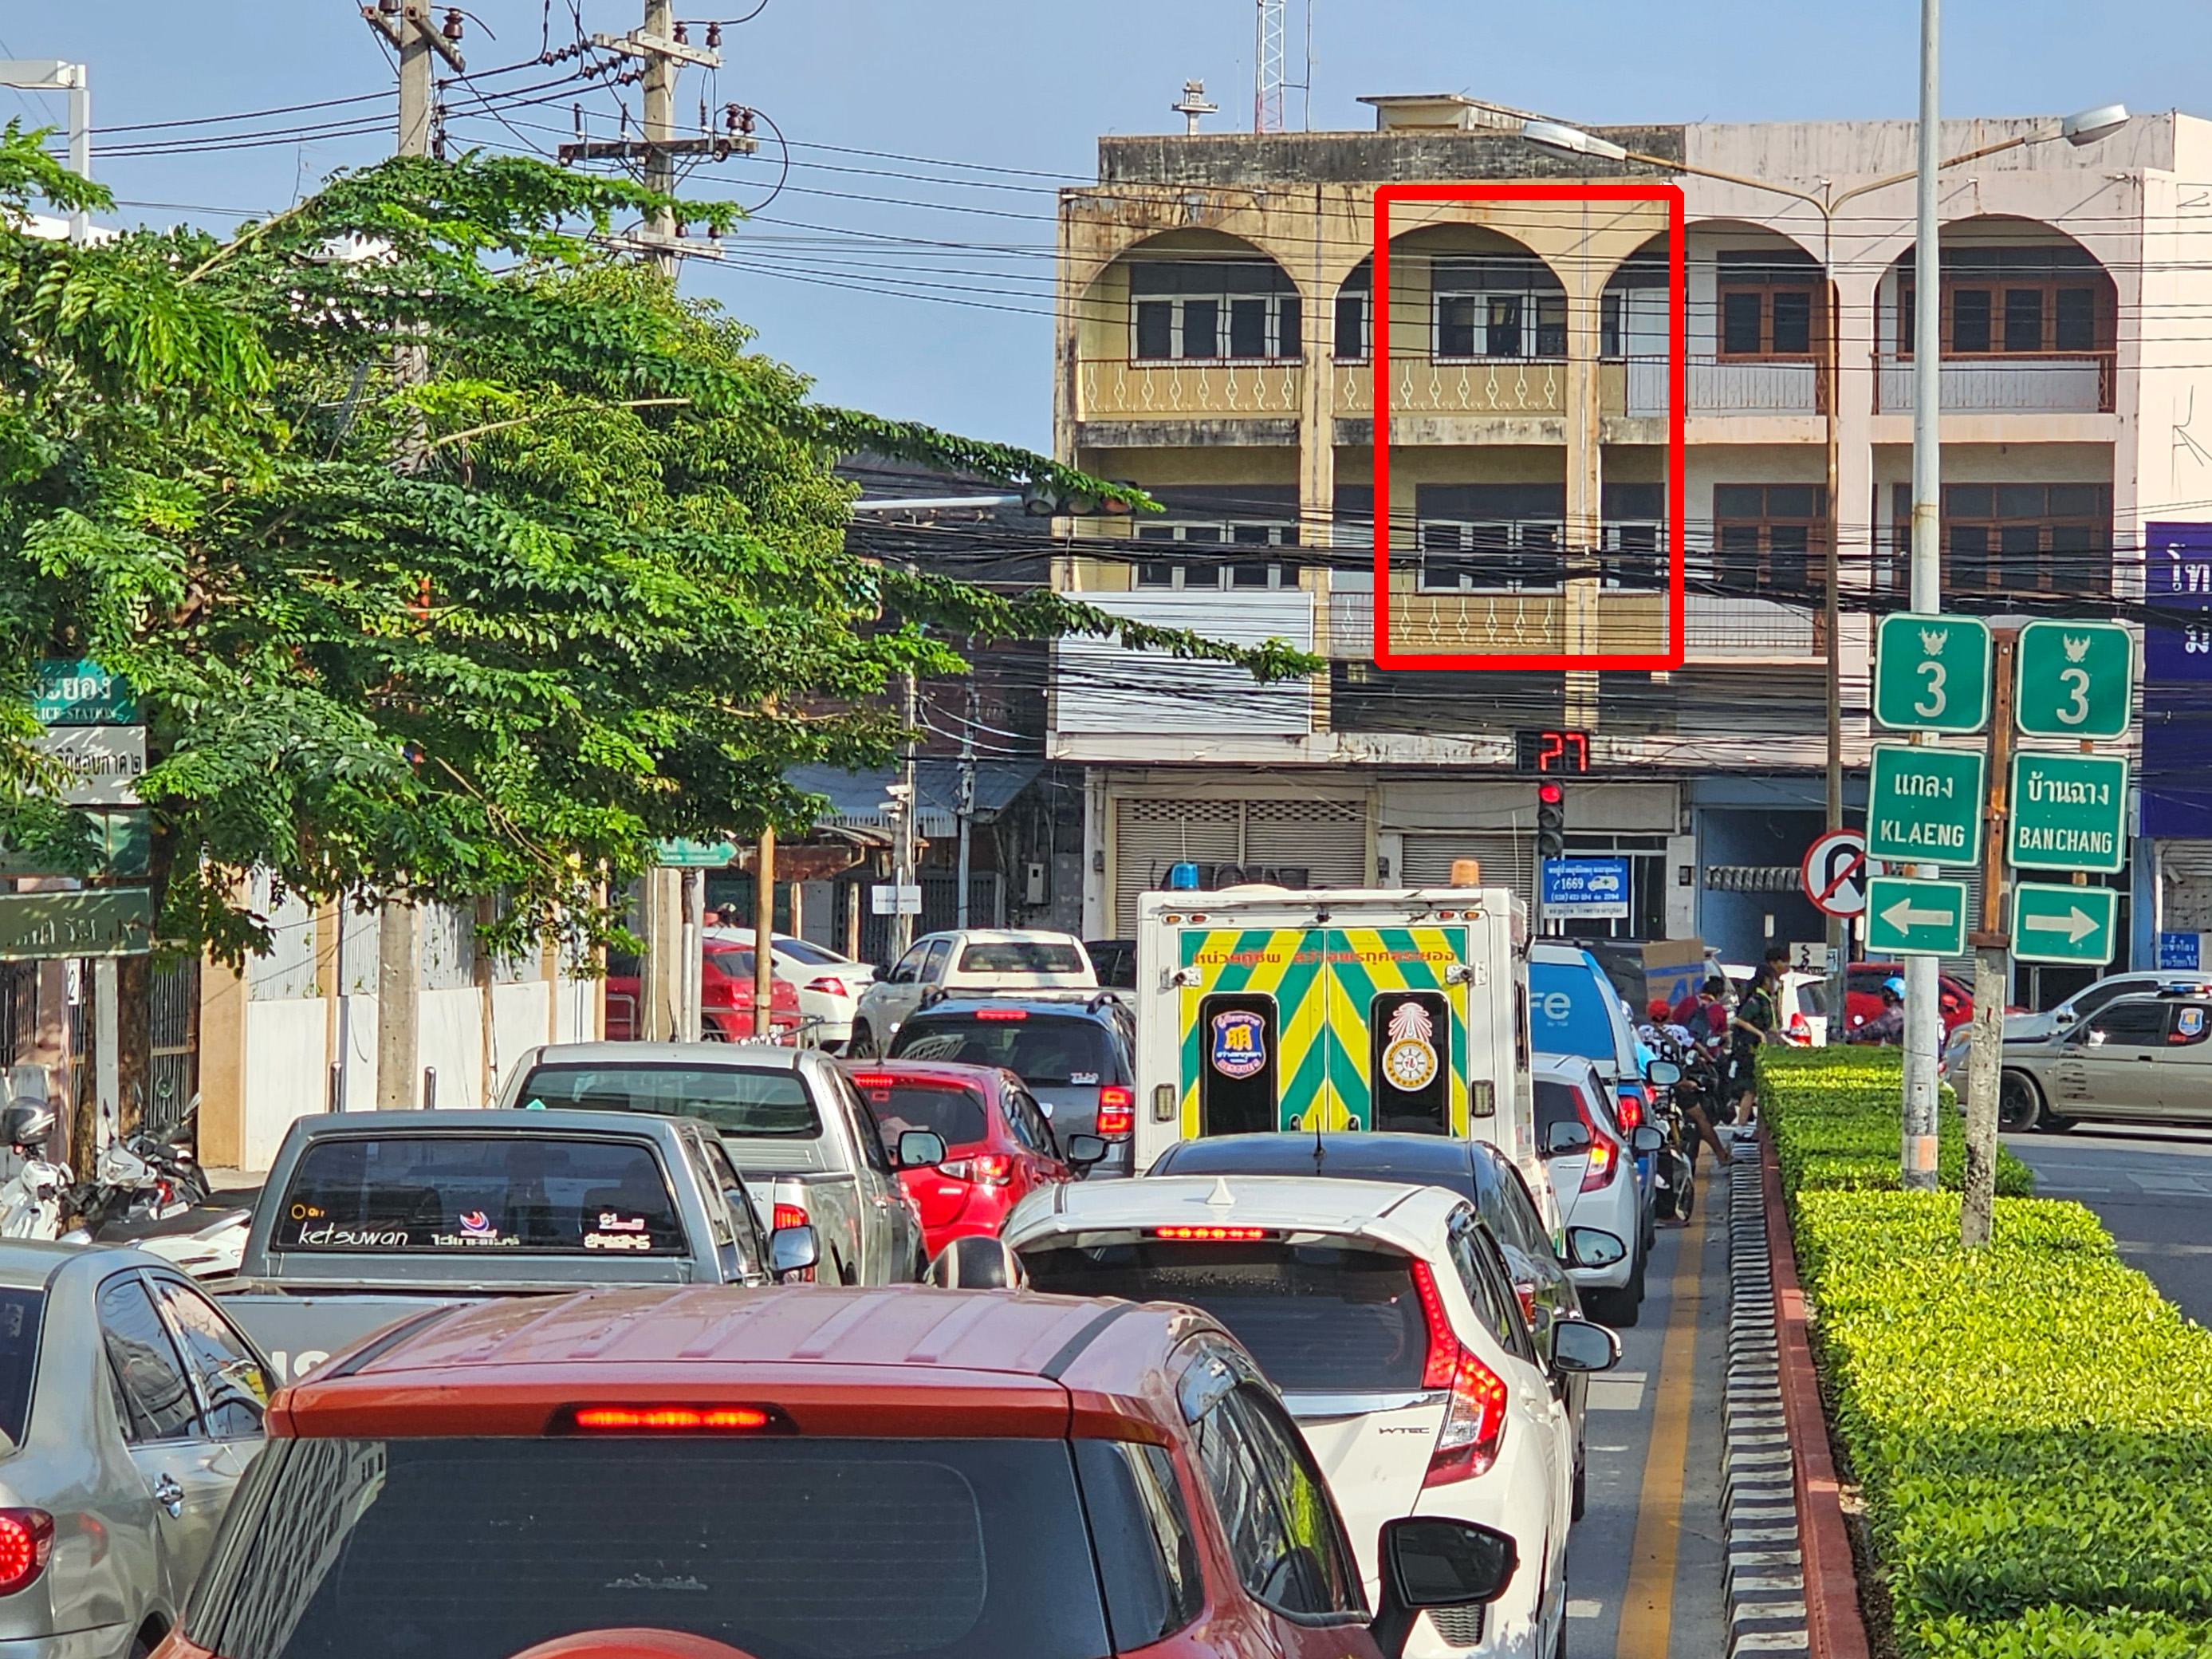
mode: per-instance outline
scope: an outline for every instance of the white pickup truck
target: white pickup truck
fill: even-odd
[[[507,1108],[629,1111],[697,1118],[713,1126],[757,1200],[770,1201],[773,1213],[761,1217],[763,1227],[810,1225],[816,1231],[822,1282],[871,1285],[919,1280],[927,1268],[921,1219],[905,1193],[872,1113],[839,1069],[819,1051],[765,1044],[620,1042],[541,1046],[524,1053],[510,1073],[498,1104]]]

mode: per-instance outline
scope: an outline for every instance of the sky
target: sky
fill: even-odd
[[[823,399],[1036,448],[1049,445],[1053,191],[1093,176],[1099,134],[1180,131],[1168,107],[1194,77],[1222,107],[1210,131],[1250,127],[1254,0],[677,0],[679,17],[725,19],[722,70],[684,75],[678,112],[736,101],[762,112],[760,155],[695,173],[684,193],[763,206],[726,240],[723,262],[688,261],[684,283],[757,328],[760,347],[813,378]],[[1917,8],[1901,0],[1556,0],[1517,6],[1446,0],[1313,0],[1311,126],[1371,127],[1360,94],[1455,91],[1587,124],[1902,117],[1916,107]],[[91,67],[95,175],[118,191],[121,222],[196,221],[220,229],[289,204],[335,167],[370,163],[391,147],[392,67],[354,0],[0,0],[0,58],[75,59]],[[1946,115],[2056,114],[2110,102],[2211,115],[2212,10],[2196,0],[1954,0],[1947,8],[1942,91]],[[614,137],[615,94],[556,82],[576,65],[537,66],[540,46],[638,26],[641,0],[470,0],[465,48],[474,80],[447,94],[453,146],[550,147],[573,134],[580,101],[597,137]],[[0,117],[59,123],[62,102],[0,89]],[[148,127],[351,97],[361,101],[226,124]],[[1304,78],[1303,0],[1291,0],[1291,78]],[[1289,125],[1305,124],[1294,91]]]

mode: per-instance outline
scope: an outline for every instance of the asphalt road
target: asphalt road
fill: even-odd
[[[2086,1124],[2063,1133],[2006,1136],[2003,1144],[2036,1172],[2039,1195],[2078,1200],[2095,1212],[2113,1236],[2122,1257],[2148,1275],[2166,1297],[2197,1322],[2212,1328],[2212,1130]]]
[[[1571,1538],[1568,1556],[1568,1659],[1711,1659],[1729,1650],[1722,1595],[1723,1551],[1719,1483],[1728,1283],[1725,1200],[1703,1210],[1722,1194],[1704,1160],[1700,1213],[1689,1231],[1661,1225],[1638,1325],[1621,1332],[1624,1355],[1617,1370],[1593,1381],[1586,1437],[1589,1508]]]

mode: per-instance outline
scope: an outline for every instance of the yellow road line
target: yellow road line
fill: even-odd
[[[1709,1182],[1706,1199],[1679,1236],[1677,1265],[1669,1289],[1670,1310],[1658,1376],[1631,1564],[1620,1623],[1616,1659],[1668,1659],[1692,1395],[1702,1246],[1708,1203],[1725,1200],[1726,1182]]]

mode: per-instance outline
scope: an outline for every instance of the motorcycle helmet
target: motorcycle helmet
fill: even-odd
[[[1893,975],[1884,981],[1881,988],[1884,994],[1893,996],[1901,1001],[1905,994],[1905,982],[1901,976]]]

